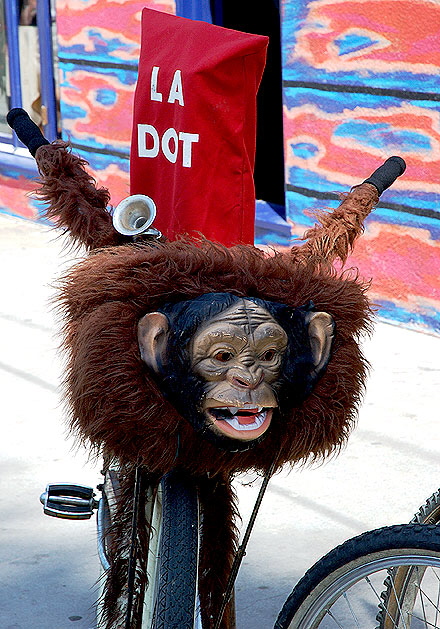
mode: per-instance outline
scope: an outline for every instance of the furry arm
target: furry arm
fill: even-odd
[[[48,204],[45,214],[56,226],[68,231],[75,245],[83,245],[89,250],[100,247],[119,244],[126,240],[114,230],[111,215],[106,209],[111,197],[107,188],[97,188],[96,183],[85,169],[86,161],[71,153],[67,143],[59,141],[50,144],[37,126],[22,108],[14,108],[7,115],[8,123],[35,158],[41,177],[41,187],[37,193],[37,197]]]
[[[354,241],[362,233],[364,220],[374,208],[378,201],[381,194],[405,171],[406,165],[402,158],[395,156],[389,158],[367,179],[360,185],[353,188],[348,194],[344,195],[341,205],[330,213],[323,211],[318,212],[314,215],[320,223],[304,233],[305,245],[291,252],[301,257],[311,257],[317,260],[324,260],[331,263],[338,257],[344,264],[353,247]]]
[[[102,247],[120,244],[124,239],[113,227],[111,214],[107,210],[107,206],[110,200],[110,194],[107,188],[98,188],[94,179],[87,173],[85,166],[87,162],[69,151],[66,143],[60,141],[52,144],[41,146],[36,150],[36,159],[41,178],[41,186],[37,193],[37,197],[48,204],[45,214],[56,226],[68,231],[75,245],[83,245],[89,250]]]

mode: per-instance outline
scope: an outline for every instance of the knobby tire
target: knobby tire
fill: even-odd
[[[289,596],[275,624],[275,629],[325,629],[330,628],[349,629],[407,629],[440,627],[440,528],[432,525],[409,524],[387,527],[366,533],[350,540],[333,550],[313,566],[300,581]],[[420,570],[419,574],[424,583],[429,576],[435,590],[433,594],[422,595],[421,611],[415,611],[414,592],[408,592],[404,589],[401,593],[403,597],[391,612],[387,608],[388,603],[381,596],[384,580],[391,578],[393,573],[401,564],[411,564],[413,570]],[[421,584],[417,581],[417,593],[423,592]],[[367,594],[372,598],[366,603]],[[351,598],[352,593],[356,593],[357,597]],[[382,618],[387,618],[387,626]]]
[[[159,558],[157,592],[152,629],[194,629],[196,620],[199,537],[199,522],[197,492],[191,480],[179,471],[173,471],[162,479],[162,522],[159,546]]]

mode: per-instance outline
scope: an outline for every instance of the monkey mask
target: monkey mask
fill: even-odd
[[[61,281],[58,301],[65,324],[63,346],[67,353],[66,396],[69,406],[71,428],[96,448],[124,461],[144,464],[153,473],[165,473],[178,465],[193,474],[229,474],[249,470],[268,471],[276,457],[277,468],[285,463],[326,456],[342,444],[350,432],[364,386],[367,366],[359,347],[359,336],[369,329],[371,313],[364,284],[355,272],[339,270],[332,264],[338,257],[343,266],[365,219],[382,193],[406,167],[400,157],[392,157],[362,184],[352,189],[333,212],[320,212],[317,225],[306,233],[304,245],[295,245],[288,253],[269,254],[247,245],[228,247],[200,238],[153,243],[147,238],[132,242],[115,230],[108,208],[109,190],[96,188],[81,159],[70,152],[62,141],[50,144],[33,127],[23,110],[12,110],[7,119],[25,143],[32,147],[42,177],[38,197],[49,204],[45,216],[70,233],[74,243],[83,244],[91,253],[69,271]]]
[[[289,308],[285,305],[254,298],[242,298],[226,293],[210,293],[193,299],[166,306],[159,312],[147,313],[138,324],[138,338],[142,359],[159,378],[162,390],[191,425],[206,438],[218,446],[231,451],[243,451],[260,442],[269,428],[274,414],[281,413],[290,406],[298,406],[311,391],[313,384],[327,364],[333,336],[333,321],[328,313],[311,312],[312,304],[307,308]]]

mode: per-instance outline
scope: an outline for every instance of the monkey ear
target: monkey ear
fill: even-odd
[[[169,325],[167,317],[163,314],[159,312],[153,312],[145,315],[141,318],[138,324],[138,342],[142,359],[150,369],[159,374],[161,366],[166,362],[166,352],[168,343],[169,331]]]
[[[334,323],[332,317],[328,313],[322,312],[311,312],[306,315],[306,323],[308,330],[312,353],[312,356],[315,372],[318,373],[326,366],[330,356],[331,347],[334,335]]]

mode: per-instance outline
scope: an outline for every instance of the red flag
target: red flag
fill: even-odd
[[[157,216],[154,225],[170,239],[179,234],[201,232],[209,239],[228,245],[254,242],[255,196],[253,177],[256,131],[256,95],[264,67],[268,38],[227,29],[206,23],[178,17],[145,8],[142,15],[142,37],[139,73],[135,96],[130,167],[131,175],[131,194],[146,194],[156,202]]]

